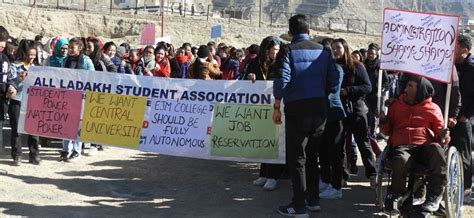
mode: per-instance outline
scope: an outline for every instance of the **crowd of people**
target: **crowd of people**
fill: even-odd
[[[286,176],[291,178],[294,197],[290,204],[277,208],[280,214],[293,216],[306,216],[308,211],[320,211],[319,199],[339,199],[343,197],[342,188],[351,175],[359,172],[356,164],[358,151],[371,189],[376,187],[375,172],[376,157],[382,152],[377,140],[385,139],[391,148],[389,154],[393,170],[392,186],[385,207],[392,211],[394,202],[406,189],[406,174],[413,159],[423,159],[432,173],[423,205],[427,211],[437,211],[446,180],[446,161],[442,153],[442,146],[453,145],[460,151],[463,159],[464,181],[466,197],[471,194],[472,176],[471,149],[474,113],[474,87],[468,85],[474,82],[474,60],[470,53],[472,45],[469,37],[459,36],[456,51],[456,65],[449,107],[449,129],[444,129],[443,112],[447,85],[439,82],[401,72],[382,72],[382,83],[378,84],[380,65],[380,47],[375,42],[364,48],[352,52],[346,40],[329,38],[316,42],[310,39],[308,18],[303,15],[295,15],[289,21],[289,35],[293,38],[289,44],[284,43],[276,37],[270,36],[263,39],[259,45],[253,44],[246,48],[239,48],[211,41],[205,45],[194,46],[189,42],[176,49],[171,43],[161,42],[136,49],[126,42],[118,45],[111,41],[105,43],[97,36],[67,38],[55,36],[44,43],[41,35],[33,39],[13,39],[4,27],[0,26],[0,59],[3,77],[0,88],[0,114],[0,127],[8,117],[11,128],[11,156],[15,165],[21,165],[21,145],[17,128],[22,96],[23,81],[30,67],[35,65],[120,73],[142,76],[164,77],[181,79],[273,81],[275,98],[273,119],[276,124],[282,123],[282,108],[285,115],[286,149],[286,165],[261,163],[260,174],[252,183],[268,191],[278,189],[278,180]],[[79,160],[84,153],[84,144],[78,141],[64,140],[60,161],[73,162]],[[48,140],[37,136],[28,135],[29,163],[40,165],[39,149]],[[91,144],[88,154],[93,155],[104,148],[100,145]],[[382,96],[377,94],[379,84],[382,90]],[[377,104],[381,100],[386,104]]]

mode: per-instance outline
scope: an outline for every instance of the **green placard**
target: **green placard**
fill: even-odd
[[[211,135],[211,156],[232,157],[263,159],[278,159],[279,150],[278,135],[278,126],[273,123],[272,118],[273,108],[268,105],[249,105],[227,104],[218,103],[214,105]]]

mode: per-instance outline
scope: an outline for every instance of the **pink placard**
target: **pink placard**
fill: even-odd
[[[28,95],[28,99],[25,118],[25,132],[30,134],[55,138],[71,139],[73,140],[77,139],[82,105],[82,91],[71,90],[33,86],[29,88]]]
[[[146,25],[145,25],[141,33],[141,40],[140,40],[142,45],[154,45],[155,43],[155,34],[156,36],[155,24],[148,24]]]

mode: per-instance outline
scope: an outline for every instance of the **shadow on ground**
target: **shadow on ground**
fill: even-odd
[[[107,154],[100,153],[104,160],[88,163],[98,170],[70,170],[58,172],[59,176],[43,177],[35,175],[23,175],[19,173],[11,173],[3,176],[9,177],[32,186],[31,195],[35,195],[34,185],[50,185],[61,191],[66,192],[69,197],[63,198],[65,202],[53,203],[47,199],[43,202],[28,204],[20,199],[16,202],[10,202],[0,201],[0,207],[5,215],[22,216],[59,217],[87,217],[91,216],[138,217],[281,217],[274,211],[279,206],[290,202],[291,194],[290,180],[283,180],[279,182],[279,189],[272,192],[266,192],[261,189],[250,184],[258,175],[258,164],[241,163],[222,161],[214,161],[175,157],[144,153],[138,153],[130,160],[105,160]],[[321,201],[322,212],[311,214],[315,217],[369,217],[378,211],[374,205],[375,194],[367,187],[356,185],[344,188],[344,196],[343,200]],[[57,157],[57,151],[52,151],[43,152],[42,156],[45,161],[55,161]],[[0,164],[6,164],[10,161],[8,153],[4,151],[0,157]],[[40,166],[37,170],[51,170]],[[82,167],[84,163],[79,162],[76,167]],[[363,180],[355,176],[356,181]],[[105,152],[113,152],[112,148]],[[46,198],[55,198],[54,195]]]

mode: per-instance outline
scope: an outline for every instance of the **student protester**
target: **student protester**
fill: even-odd
[[[154,69],[156,64],[155,62],[154,47],[149,45],[150,46],[146,46],[143,51],[143,58],[142,62],[143,64],[138,66],[143,75],[148,76],[153,76],[153,69]]]
[[[11,72],[11,62],[8,57],[5,53],[5,49],[7,46],[7,40],[10,38],[9,33],[4,27],[0,25],[0,72],[1,74],[0,85],[0,138],[1,146],[4,146],[3,135],[3,126],[8,109],[7,98],[6,100],[7,89],[11,81],[9,80],[9,76]]]
[[[139,51],[136,49],[131,49],[129,53],[128,57],[125,62],[125,72],[126,74],[139,75],[143,75],[142,68],[143,64],[144,66],[143,60],[144,59],[140,58]]]
[[[117,49],[117,54],[118,58],[122,60],[122,64],[124,68],[124,72],[125,71],[125,67],[126,63],[127,62],[129,57],[130,51],[132,49],[129,43],[121,43],[119,47]]]
[[[210,61],[215,60],[217,61],[217,64],[220,69],[223,59],[222,61],[220,57],[217,53],[217,47],[215,42],[213,41],[211,41],[207,43],[207,45],[211,54]]]
[[[101,40],[100,39],[96,37],[91,36],[86,39],[86,50],[85,52],[93,62],[95,71],[113,72],[117,72],[117,68],[111,60],[110,57],[104,54],[102,48],[103,50],[103,45]]]
[[[403,94],[389,106],[388,114],[386,115],[382,112],[380,115],[380,128],[382,132],[390,137],[387,144],[390,146],[387,156],[387,165],[392,168],[391,184],[388,190],[388,194],[384,204],[384,210],[391,215],[395,215],[399,213],[397,206],[394,202],[398,201],[406,190],[406,183],[408,171],[412,165],[416,163],[425,165],[430,173],[426,187],[426,199],[421,206],[422,211],[434,212],[438,210],[447,181],[446,174],[446,160],[442,146],[448,144],[450,140],[449,130],[443,128],[443,116],[439,107],[433,102],[431,97],[434,95],[434,90],[431,84],[427,79],[417,76],[411,75],[408,80],[406,87]]]
[[[472,49],[471,37],[463,35],[459,35],[458,38],[458,43],[456,44],[455,61],[455,65],[459,76],[461,100],[461,109],[458,117],[456,126],[452,130],[452,136],[453,140],[452,145],[456,147],[461,154],[463,163],[465,198],[465,202],[470,202],[472,189],[472,153],[471,142],[473,141],[472,134],[472,126],[469,119],[474,119],[474,58],[469,51]]]
[[[366,101],[368,108],[368,112],[367,117],[369,129],[369,138],[372,149],[377,156],[381,153],[381,151],[378,145],[376,138],[376,134],[377,120],[376,115],[377,111],[383,109],[381,108],[377,109],[377,105],[378,97],[377,95],[378,91],[378,80],[380,67],[380,63],[378,46],[373,45],[369,47],[367,53],[367,57],[364,63],[366,69],[371,83],[372,89],[370,93],[366,97]],[[381,98],[385,95],[383,93],[387,93],[389,88],[389,82],[387,73],[383,70],[382,74],[382,96],[380,97],[380,101],[383,102],[387,99]]]
[[[118,49],[115,43],[111,41],[106,43],[105,43],[103,48],[103,52],[107,59],[111,61],[115,66],[117,70],[115,71],[118,73],[125,73],[125,71],[124,67],[122,63],[122,59],[117,56],[117,51]],[[123,56],[124,49],[125,48],[122,48],[121,53]]]
[[[190,59],[189,61],[188,56],[185,55],[185,52],[183,48],[179,48],[176,52],[174,60],[176,60],[177,64],[177,69],[173,72],[172,70],[172,78],[182,78],[182,79],[186,78],[188,68],[191,64]]]
[[[201,45],[198,50],[197,55],[197,57],[194,63],[189,66],[188,71],[188,78],[199,79],[208,80],[212,80],[222,75],[222,73],[219,69],[215,60],[214,59],[214,63],[209,62],[207,61],[210,55],[211,55],[209,50],[207,46],[203,45]]]
[[[121,46],[119,46],[115,54],[114,58],[111,59],[118,68],[118,72],[121,73],[125,73],[125,61],[127,60],[128,56],[128,52],[125,47]],[[120,61],[120,64],[117,63]]]
[[[167,56],[166,49],[164,46],[159,46],[154,49],[155,58],[155,66],[152,71],[153,76],[158,77],[165,77],[169,78],[171,73],[170,63]]]
[[[198,47],[193,46],[191,49],[191,58],[190,60],[188,56],[188,61],[189,59],[192,64],[197,56]]]
[[[244,74],[246,75],[245,79],[253,82],[256,80],[273,80],[275,71],[271,69],[275,62],[276,56],[280,49],[281,42],[277,39],[271,36],[268,36],[262,40],[258,54],[248,65]],[[285,169],[285,164],[271,164],[261,163],[259,177],[252,183],[257,186],[263,186],[263,189],[269,191],[275,190],[277,187],[277,181],[279,180]]]
[[[180,47],[184,49],[185,53],[188,57],[188,59],[193,59],[193,54],[194,56],[194,57],[197,56],[192,53],[192,47],[190,43],[186,42],[182,44],[182,46]]]
[[[286,156],[292,182],[293,192],[292,202],[288,205],[279,207],[277,211],[282,215],[308,217],[308,211],[320,211],[319,196],[319,181],[317,152],[324,130],[327,114],[327,94],[336,92],[339,79],[339,75],[330,51],[324,50],[323,46],[310,40],[308,18],[304,15],[299,14],[289,18],[289,33],[292,37],[292,43],[282,47],[275,60],[275,76],[273,90],[275,98],[273,120],[275,124],[281,124],[281,101],[284,100],[286,147]]]
[[[323,137],[323,141],[318,151],[320,166],[320,174],[321,180],[319,184],[319,197],[323,199],[338,199],[342,198],[342,188],[344,176],[344,146],[343,121],[346,116],[340,97],[340,91],[344,74],[344,73],[340,65],[336,65],[337,72],[339,73],[339,82],[336,91],[333,93],[329,93],[327,100],[328,114]],[[333,39],[328,38],[323,41],[323,45],[328,51],[332,51],[330,45]]]
[[[34,61],[37,57],[37,46],[35,41],[25,39],[21,41],[16,53],[16,60],[11,69],[10,79],[12,82],[8,89],[7,99],[9,98],[9,103],[8,112],[10,120],[11,132],[11,153],[14,163],[14,165],[19,166],[21,162],[22,146],[18,131],[18,126],[20,110],[22,98],[23,82],[27,74],[28,69],[32,66],[34,66]],[[37,136],[27,135],[28,137],[27,143],[29,150],[29,162],[36,165],[40,164],[38,137]]]
[[[52,55],[45,60],[43,64],[45,66],[57,67],[61,67],[63,66],[63,62],[67,56],[68,52],[68,45],[69,43],[67,39],[63,37],[61,37],[54,41],[53,51]]]
[[[111,57],[113,57],[116,51],[116,46],[113,42],[109,42],[103,45],[102,46],[102,42],[98,37],[91,36],[86,39],[86,53],[93,62],[95,71],[110,72],[119,72],[117,67],[112,60]],[[102,151],[104,146],[96,144],[91,144],[90,149],[88,155],[92,156],[96,155],[98,151]]]
[[[360,49],[359,50],[360,55],[361,59],[360,62],[364,63],[367,58],[367,49],[363,48],[362,48]]]
[[[78,37],[69,40],[68,51],[68,55],[63,62],[63,67],[73,69],[81,69],[85,70],[94,71],[95,69],[94,65],[92,61],[88,56],[84,54],[84,43],[82,39]],[[60,157],[59,161],[75,162],[81,158],[82,142],[69,140],[63,140],[63,149],[60,153]]]
[[[368,136],[367,112],[367,107],[365,103],[365,96],[370,93],[372,88],[368,74],[363,64],[353,59],[350,53],[348,44],[344,39],[340,38],[333,41],[332,44],[333,53],[337,63],[340,64],[344,72],[344,77],[341,90],[341,98],[346,111],[348,115],[344,122],[344,132],[351,131],[354,135],[355,140],[362,157],[362,161],[365,168],[365,175],[370,181],[371,188],[375,188],[376,184],[375,177],[375,157],[372,151]]]
[[[230,56],[223,65],[223,70],[222,79],[225,80],[231,80],[238,79],[240,76],[240,71],[239,71],[242,58],[243,58],[244,52],[240,49],[235,49]]]
[[[43,62],[43,66],[56,67],[62,67],[64,61],[67,56],[68,50],[68,46],[69,42],[66,38],[62,37],[58,37],[56,38],[50,42],[48,46],[53,50],[50,56]],[[44,137],[39,137],[39,144],[42,145],[47,145],[49,140],[50,141],[54,139],[50,138]]]
[[[360,51],[356,50],[352,52],[351,55],[352,59],[353,59],[357,61],[362,63],[362,57]]]
[[[239,79],[245,79],[247,75],[243,75],[246,73],[244,72],[248,64],[257,57],[259,50],[259,45],[253,44],[252,44],[245,50],[249,53],[245,55],[245,57],[239,67],[239,71],[241,76]]]
[[[222,64],[219,65],[219,67],[221,70],[222,72],[224,65],[224,64],[227,60],[229,58],[230,54],[231,47],[225,46],[224,44],[224,46],[218,49],[217,51],[217,55],[218,55],[220,59]]]
[[[49,53],[48,52],[44,50],[44,44],[42,43],[43,37],[42,35],[38,35],[36,36],[35,37],[35,41],[34,41],[36,44],[37,56],[35,59],[35,65],[43,65],[44,60],[45,60],[49,57]]]
[[[131,49],[131,47],[129,43],[123,43],[119,45],[119,47],[123,47],[125,50],[123,54],[123,58],[122,56],[123,60],[129,59],[128,58],[128,56]]]
[[[3,49],[3,54],[7,57],[9,62],[12,63],[15,61],[16,49],[17,51],[18,46],[10,42],[7,42],[4,51]],[[0,54],[2,53],[1,51]]]

